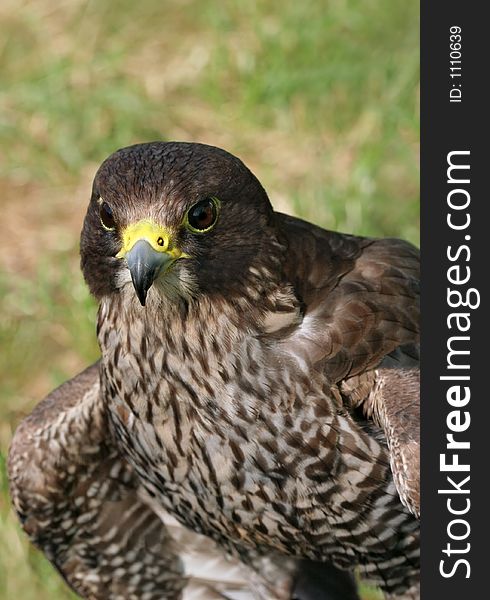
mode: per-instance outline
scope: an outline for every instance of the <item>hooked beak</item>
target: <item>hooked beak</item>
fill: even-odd
[[[173,233],[162,226],[150,220],[141,220],[126,227],[122,232],[122,249],[116,254],[116,258],[125,259],[130,272],[135,291],[142,306],[145,306],[148,290],[159,275],[167,270],[173,262],[181,258],[190,258],[181,249],[175,246]]]
[[[147,292],[160,273],[166,269],[173,260],[172,256],[164,252],[155,251],[151,245],[146,240],[142,239],[135,243],[131,249],[126,255],[126,261],[131,274],[132,282],[141,305],[145,307]]]

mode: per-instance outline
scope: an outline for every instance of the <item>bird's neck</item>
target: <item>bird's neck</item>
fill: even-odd
[[[236,376],[235,370],[244,365],[260,365],[275,359],[265,360],[265,353],[271,353],[271,341],[289,330],[301,317],[300,306],[290,285],[267,279],[266,273],[254,270],[246,291],[230,297],[204,295],[194,298],[166,297],[155,290],[148,294],[146,307],[141,306],[130,283],[118,293],[102,300],[98,316],[98,338],[102,353],[102,368],[106,384],[113,387],[107,390],[109,397],[142,400],[157,396],[161,401],[159,411],[166,412],[164,404],[171,395],[174,381],[193,382],[194,389],[200,389],[199,397],[217,397],[207,387],[227,386],[226,380]],[[189,404],[194,403],[192,389],[189,394]],[[260,285],[251,285],[254,279],[260,281]]]

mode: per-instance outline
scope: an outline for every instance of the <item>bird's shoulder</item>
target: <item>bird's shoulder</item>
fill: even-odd
[[[332,382],[337,382],[375,367],[388,355],[400,347],[411,346],[418,344],[419,322],[419,252],[411,243],[393,238],[378,239],[355,236],[326,230],[296,218],[278,213],[276,219],[286,247],[284,266],[285,275],[302,307],[302,319],[284,342],[292,353],[296,353],[301,359],[324,371]]]

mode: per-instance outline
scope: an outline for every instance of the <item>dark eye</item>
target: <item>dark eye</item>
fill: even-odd
[[[115,228],[116,224],[112,209],[106,202],[102,202],[100,206],[99,213],[102,224],[105,228],[111,230]]]
[[[216,222],[218,214],[218,207],[219,205],[217,199],[210,197],[200,201],[190,208],[187,214],[187,221],[188,229],[194,232],[205,232],[211,229]]]

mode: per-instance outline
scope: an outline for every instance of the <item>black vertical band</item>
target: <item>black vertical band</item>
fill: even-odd
[[[422,75],[421,98],[421,150],[422,344],[422,600],[483,598],[490,594],[487,582],[490,528],[487,513],[490,473],[490,366],[485,342],[490,335],[485,279],[490,276],[489,261],[490,233],[487,220],[490,194],[489,108],[487,93],[490,26],[484,16],[485,3],[425,0],[421,7],[421,63]]]

